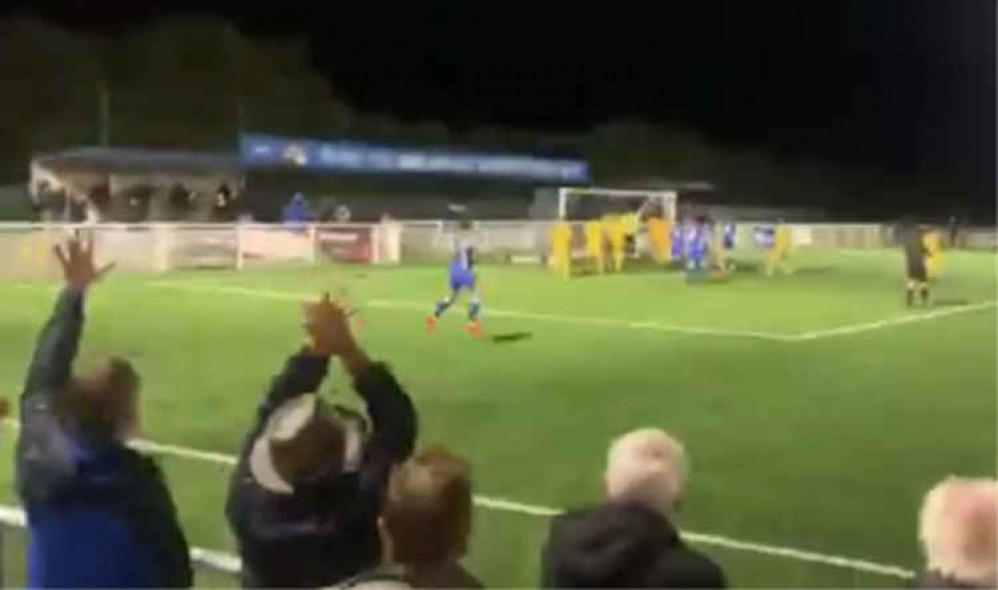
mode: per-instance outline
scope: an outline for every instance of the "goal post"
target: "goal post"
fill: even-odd
[[[548,259],[550,267],[559,274],[566,277],[571,276],[575,260],[593,266],[600,272],[608,270],[621,271],[626,259],[635,259],[648,256],[663,265],[669,260],[668,229],[676,217],[677,195],[676,190],[657,190],[593,187],[561,187],[556,192],[556,222],[549,237]]]
[[[582,221],[597,218],[606,213],[622,210],[640,215],[658,212],[665,218],[674,220],[676,214],[677,192],[672,190],[657,190],[623,189],[599,187],[559,187],[558,192],[558,219],[564,221]]]

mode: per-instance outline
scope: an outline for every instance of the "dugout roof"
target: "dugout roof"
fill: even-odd
[[[107,174],[156,173],[212,174],[224,173],[232,175],[242,173],[242,167],[238,154],[219,152],[205,152],[109,147],[80,147],[36,156],[31,163],[53,171],[96,172]]]

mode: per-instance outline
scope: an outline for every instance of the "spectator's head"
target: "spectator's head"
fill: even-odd
[[[257,483],[267,490],[277,493],[290,494],[295,488],[328,475],[356,469],[359,465],[367,432],[366,420],[360,414],[342,407],[330,405],[314,394],[299,396],[286,402],[271,414],[262,434],[257,438],[250,455],[250,471]]]
[[[412,569],[431,568],[456,561],[465,553],[471,528],[472,496],[471,470],[466,462],[441,448],[432,448],[420,452],[395,469],[390,479],[381,523],[390,548],[386,557],[392,561]]]
[[[684,550],[676,532],[659,512],[634,503],[607,503],[593,510],[556,520],[542,557],[542,586],[552,588],[662,588],[723,587],[723,574],[709,562]]]
[[[96,437],[124,440],[137,433],[140,425],[139,416],[138,396],[141,382],[138,374],[128,360],[112,358],[90,374],[74,376],[70,381],[66,394],[58,397],[57,411],[60,418],[72,424],[87,434]]]
[[[966,585],[993,587],[998,584],[996,548],[996,539],[998,500],[998,483],[994,479],[949,477],[936,485],[925,496],[920,513],[919,534],[927,560],[927,569]]]
[[[610,447],[604,479],[605,492],[610,501],[626,501],[640,503],[648,508],[668,516],[679,506],[684,488],[687,468],[684,448],[679,442],[660,429],[647,428],[632,431],[616,439]]]

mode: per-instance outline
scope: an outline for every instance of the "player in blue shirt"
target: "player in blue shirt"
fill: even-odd
[[[698,282],[704,278],[706,268],[704,263],[707,253],[707,248],[709,237],[707,224],[704,219],[698,219],[690,224],[685,233],[686,247],[686,270],[687,280],[691,282]]]
[[[733,249],[735,244],[735,238],[736,226],[732,223],[728,223],[723,226],[723,241],[722,245],[724,249],[729,250]]]
[[[428,317],[426,321],[427,330],[432,332],[436,326],[437,320],[455,301],[460,291],[467,289],[471,294],[471,299],[468,306],[468,322],[466,329],[474,336],[480,336],[482,331],[479,316],[481,309],[480,297],[474,270],[474,245],[468,233],[471,225],[467,222],[462,222],[459,231],[454,238],[453,257],[449,267],[449,282],[450,292],[448,296],[436,303],[433,314]]]
[[[684,250],[684,231],[685,221],[681,222],[677,222],[673,225],[671,237],[671,261],[676,262],[683,260]]]

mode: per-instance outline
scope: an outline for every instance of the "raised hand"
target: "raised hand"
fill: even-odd
[[[325,293],[317,303],[306,303],[301,306],[304,319],[304,327],[310,339],[312,348],[317,354],[342,356],[356,350],[356,344],[350,330],[347,313],[339,302],[330,300],[329,293]]]
[[[85,291],[89,286],[98,281],[114,267],[114,263],[109,263],[99,268],[95,267],[93,257],[93,243],[89,238],[86,242],[82,242],[74,236],[63,246],[58,245],[54,247],[54,253],[59,262],[62,269],[65,283],[69,288],[80,291]]]

